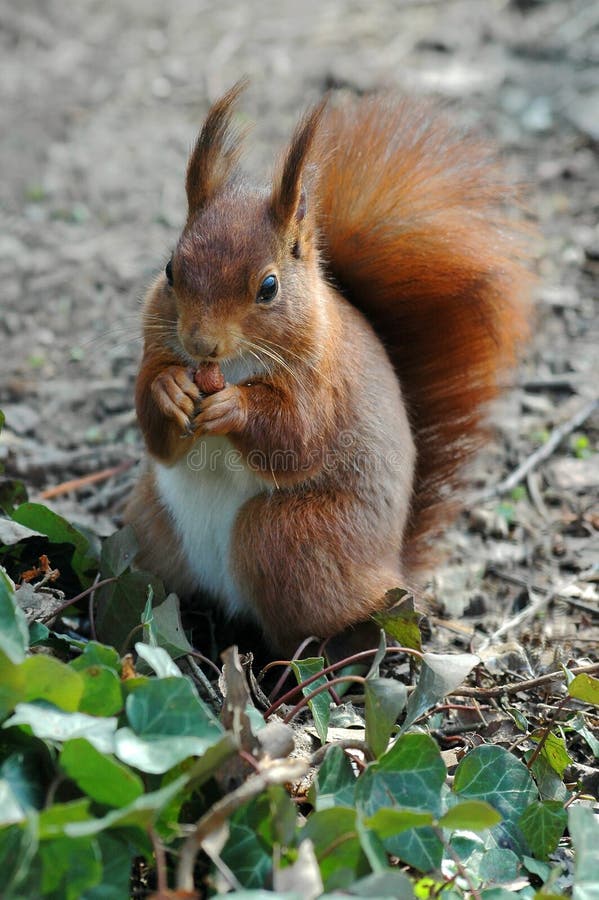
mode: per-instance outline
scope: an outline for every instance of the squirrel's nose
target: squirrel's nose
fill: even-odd
[[[208,358],[215,358],[218,356],[219,348],[218,342],[216,342],[210,338],[196,338],[193,342],[195,350],[194,356]]]
[[[219,354],[220,345],[217,339],[211,335],[202,334],[197,333],[197,329],[192,329],[191,333],[187,335],[183,342],[186,350],[193,356],[204,358],[216,358]]]

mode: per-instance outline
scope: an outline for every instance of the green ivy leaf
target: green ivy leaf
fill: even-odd
[[[153,608],[153,617],[156,639],[159,646],[164,648],[172,659],[176,659],[191,652],[193,648],[186,637],[181,620],[180,603],[177,594],[169,594],[163,602]]]
[[[22,664],[22,668],[26,682],[25,701],[45,700],[68,712],[77,710],[84,688],[83,681],[80,675],[71,668],[53,657],[41,654],[27,658]]]
[[[38,852],[39,842],[35,817],[31,817],[21,825],[0,828],[0,872],[2,872],[2,889],[6,898],[33,898],[40,895],[39,887],[40,879]]]
[[[30,703],[18,703],[12,717],[4,723],[4,728],[21,725],[29,726],[34,734],[43,740],[61,742],[77,737],[84,737],[101,752],[110,753],[114,750],[114,737],[118,721],[115,717],[97,718],[81,713],[68,713],[50,706],[44,700]]]
[[[365,856],[373,873],[379,873],[388,871],[388,856],[383,841],[378,833],[366,825],[364,819],[358,814],[356,817],[356,828],[360,844]]]
[[[399,715],[406,703],[407,695],[407,690],[404,684],[393,679],[381,678],[367,678],[364,687],[365,699],[366,741],[374,756],[378,758],[387,748],[388,742]]]
[[[115,807],[123,807],[131,803],[143,793],[144,787],[141,779],[126,766],[112,758],[99,752],[85,739],[80,738],[68,741],[64,744],[59,760],[60,766],[84,793],[99,803]]]
[[[533,801],[521,815],[519,821],[520,826],[535,857],[545,859],[555,850],[567,824],[567,813],[562,804],[556,801]]]
[[[402,726],[402,732],[406,731],[419,717],[461,684],[468,674],[479,663],[479,658],[471,654],[437,654],[427,653],[423,655],[421,672],[415,689],[408,701],[405,720]]]
[[[361,845],[357,829],[355,809],[339,807],[313,812],[300,834],[300,840],[311,839],[320,868],[324,886],[327,891],[348,888],[359,878],[369,873],[370,866]]]
[[[491,833],[499,846],[507,846],[518,853],[527,852],[529,848],[520,828],[519,821],[520,817],[529,804],[538,798],[538,793],[530,773],[524,764],[502,747],[484,745],[474,749],[461,760],[455,772],[453,789],[460,798],[486,801],[503,816],[503,820],[492,829]]]
[[[3,720],[17,705],[24,697],[26,688],[26,684],[24,674],[20,665],[15,665],[0,649],[0,720]]]
[[[478,800],[467,800],[458,803],[450,808],[438,821],[438,825],[443,828],[473,831],[485,830],[492,827],[501,821],[501,814],[487,802]]]
[[[153,646],[139,642],[135,644],[135,649],[139,657],[147,663],[159,678],[174,677],[183,677],[183,674],[166,650],[159,646]]]
[[[568,684],[568,693],[574,698],[599,707],[599,679],[593,677],[585,673],[580,673]]]
[[[596,900],[599,896],[597,874],[599,870],[599,824],[591,807],[574,804],[568,808],[568,825],[575,853],[573,900]]]
[[[142,684],[127,698],[126,709],[129,722],[134,731],[141,737],[189,735],[210,739],[217,738],[222,734],[222,728],[209,708],[199,697],[191,681],[184,677],[170,677],[159,679],[152,679]]]
[[[207,741],[203,738],[192,736],[188,736],[157,738],[144,738],[137,735],[130,729],[125,727],[117,731],[115,754],[122,761],[148,774],[162,774],[189,757],[200,756],[204,753],[207,747]]]
[[[96,664],[79,670],[83,684],[83,693],[79,705],[79,711],[98,716],[108,716],[116,714],[122,710],[124,703],[121,682],[114,670],[105,666]]]
[[[498,847],[487,849],[481,856],[477,870],[479,877],[488,884],[495,884],[508,883],[515,880],[519,873],[520,864],[518,856],[511,849]],[[514,897],[510,892],[510,897]]]
[[[131,866],[135,852],[128,842],[116,833],[100,833],[96,839],[100,850],[102,862],[102,874],[101,881],[95,886],[86,890],[81,900],[122,900],[129,896]]]
[[[100,561],[100,571],[103,578],[122,575],[132,565],[138,550],[138,543],[132,526],[127,525],[103,540]]]
[[[441,792],[446,776],[446,769],[438,747],[432,738],[423,734],[408,734],[399,738],[377,762],[369,765],[356,784],[356,803],[364,816],[373,816],[380,808],[406,809],[435,816],[441,815]],[[421,871],[428,871],[438,866],[442,860],[443,847],[438,837],[429,826],[409,830],[384,840],[386,850]]]
[[[353,896],[376,898],[400,898],[400,900],[413,900],[414,896],[413,886],[407,875],[392,869],[387,869],[386,871],[374,873],[363,878],[354,883],[348,891]]]
[[[477,852],[481,851],[485,844],[484,838],[473,832],[462,832],[458,831],[451,834],[449,844],[455,853],[461,861],[465,862],[476,858]]]
[[[504,708],[506,713],[510,716],[519,730],[526,734],[529,729],[529,723],[522,710],[518,709],[517,707],[506,705]]]
[[[14,585],[4,569],[0,565],[0,651],[14,664],[20,663],[24,660],[28,646],[29,634],[25,615],[19,606],[16,598]]]
[[[98,843],[94,838],[81,838],[77,839],[60,837],[43,843],[40,848],[40,855],[42,866],[42,879],[41,884],[43,896],[54,896],[70,900],[80,900],[86,890],[99,883],[102,875],[101,856]]]
[[[435,818],[432,813],[407,809],[389,808],[381,808],[372,816],[363,820],[365,825],[377,833],[382,840],[395,836],[408,829],[417,828],[434,824]]]
[[[29,644],[30,648],[34,647],[40,644],[43,644],[49,640],[51,633],[47,626],[39,622],[32,622],[29,626]]]
[[[120,658],[116,650],[112,647],[107,646],[91,640],[85,647],[82,653],[68,664],[78,671],[94,666],[102,666],[112,670],[115,674],[120,675],[121,669],[121,665]]]
[[[27,818],[27,812],[13,787],[6,779],[0,777],[0,826],[10,825],[22,822]]]
[[[272,785],[267,788],[267,794],[269,802],[269,827],[272,832],[274,841],[280,845],[286,846],[291,845],[294,839],[297,819],[297,812],[296,807],[285,788],[280,785]]]
[[[12,519],[21,524],[38,531],[45,535],[52,544],[60,544],[64,543],[72,545],[73,549],[71,564],[74,572],[84,587],[91,585],[91,573],[97,562],[91,553],[88,539],[76,527],[44,505],[33,503],[23,503],[12,514]]]
[[[326,690],[308,702],[314,721],[316,730],[322,743],[326,743],[330,714],[330,696]],[[293,660],[291,666],[299,684],[323,669],[324,661],[322,657]],[[304,696],[308,696],[312,692],[327,682],[326,676],[321,677],[302,689]]]
[[[83,798],[63,803],[55,803],[42,811],[39,817],[39,834],[41,840],[51,839],[65,835],[65,826],[76,823],[89,821],[92,817],[89,809],[90,803],[90,798]]]
[[[547,882],[550,877],[552,870],[552,864],[544,862],[523,854],[521,861],[528,872],[538,877],[543,883]],[[545,896],[545,892],[543,890],[543,896]]]
[[[95,835],[109,829],[133,827],[145,833],[153,826],[161,812],[176,795],[185,788],[189,780],[187,775],[182,775],[169,784],[156,791],[144,794],[139,797],[128,806],[111,811],[104,816],[87,821],[75,822],[65,825],[65,834],[72,837],[78,837]],[[143,853],[146,849],[145,839],[141,847]]]
[[[540,799],[545,800],[551,800],[560,801],[563,805],[570,796],[570,793],[564,784],[561,778],[543,755],[538,755],[531,765],[530,760],[533,754],[532,750],[524,753],[524,759],[528,766],[534,778],[540,795]]]
[[[31,538],[37,538],[46,539],[42,533],[15,522],[10,518],[0,515],[0,550],[4,554],[7,548],[16,548],[22,542],[28,541]],[[11,510],[6,512],[10,515]]]
[[[234,812],[229,821],[229,837],[221,853],[222,860],[231,870],[245,888],[261,888],[269,879],[273,863],[272,858],[273,842],[269,827],[270,805],[266,793]]]
[[[327,751],[323,762],[310,789],[309,798],[316,810],[322,810],[337,806],[345,806],[349,807],[353,805],[356,777],[347,754],[338,746],[332,745]]]
[[[128,696],[126,703],[126,711],[131,728],[120,728],[116,736],[116,755],[124,762],[148,773],[163,773],[189,756],[200,756],[211,746],[217,744],[223,733],[222,728],[207,706],[201,701],[190,681],[184,677],[170,677],[161,679],[152,679],[143,683]]]
[[[372,616],[375,622],[384,630],[387,635],[397,641],[402,646],[421,651],[421,634],[419,626],[421,615],[414,610],[414,601],[412,595],[403,589],[399,588],[387,592],[385,596],[389,607],[385,610]]]
[[[39,754],[29,747],[25,747],[7,756],[0,768],[0,792],[5,793],[5,788],[9,788],[11,796],[18,804],[21,810],[26,812],[41,809],[44,803],[46,793],[41,770]],[[8,802],[0,802],[0,820],[4,822],[13,821],[19,821],[23,818],[20,814],[16,819],[4,818],[8,807]]]
[[[125,642],[131,639],[131,632],[139,626],[139,632],[135,632],[134,639],[141,635],[141,617],[147,601],[148,589],[152,592],[155,602],[163,602],[165,595],[164,588],[160,580],[146,573],[135,571],[125,571],[116,581],[99,588],[96,595],[97,605],[96,630],[99,638],[119,648],[122,652],[126,652]]]
[[[574,718],[569,720],[568,725],[569,728],[577,732],[585,741],[591,750],[595,758],[599,758],[599,740],[588,726],[582,713],[579,712]]]
[[[379,636],[379,645],[368,670],[365,678],[376,678],[380,677],[380,665],[385,659],[387,647],[387,640],[385,632],[381,629]],[[355,674],[352,670],[355,667],[349,666],[341,672],[347,671],[348,674]],[[356,674],[361,674],[364,668],[360,666],[356,666],[357,671]]]
[[[572,764],[572,760],[567,751],[565,741],[552,732],[547,733],[540,731],[531,735],[531,740],[537,743],[544,739],[540,753],[559,776],[562,780],[566,768]]]

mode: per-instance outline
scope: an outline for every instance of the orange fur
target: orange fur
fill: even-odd
[[[516,196],[488,149],[450,124],[431,103],[383,95],[330,108],[313,145],[314,162],[319,166],[318,193],[322,251],[329,272],[342,292],[373,324],[388,352],[398,374],[407,404],[418,453],[411,516],[401,555],[407,568],[414,572],[432,562],[431,542],[463,502],[463,465],[485,438],[487,404],[498,392],[506,368],[514,363],[517,346],[526,335],[531,277],[523,263],[522,229],[505,217],[504,205]]]
[[[237,167],[239,140],[230,124],[236,87],[210,110],[187,171],[188,219],[172,259],[172,288],[161,276],[150,291],[145,305],[145,351],[136,391],[137,414],[153,461],[129,504],[127,518],[136,527],[141,547],[140,562],[163,576],[169,588],[184,593],[204,587],[229,607],[255,615],[273,646],[288,652],[308,633],[326,637],[358,623],[383,606],[386,590],[411,580],[433,559],[430,543],[462,499],[463,465],[485,435],[485,412],[525,330],[530,279],[521,260],[520,241],[501,209],[511,195],[494,162],[476,142],[460,134],[428,104],[382,96],[319,105],[299,123],[268,196],[246,184]],[[194,449],[218,446],[223,437],[242,459],[243,475],[196,473],[184,468]],[[223,390],[201,399],[192,375],[208,357],[236,376]],[[205,516],[206,540],[223,537],[212,552],[189,531]],[[278,279],[279,290],[272,302],[260,302],[261,285],[268,276]],[[221,588],[213,554],[222,550],[227,584]]]

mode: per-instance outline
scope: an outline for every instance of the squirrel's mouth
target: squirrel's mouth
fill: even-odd
[[[264,374],[268,372],[268,366],[256,355],[251,355],[247,353],[233,355],[219,361],[224,376],[227,382],[233,384],[243,383],[256,376]]]
[[[235,355],[235,350],[231,348],[225,340],[210,336],[197,336],[179,335],[179,341],[184,352],[192,361],[199,364],[204,363],[222,363]]]

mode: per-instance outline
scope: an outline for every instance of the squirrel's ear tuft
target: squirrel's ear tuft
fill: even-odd
[[[312,144],[324,112],[327,102],[326,98],[304,116],[296,128],[287,151],[284,156],[274,183],[271,198],[271,212],[278,227],[285,228],[294,220],[298,222],[305,218],[308,207],[305,188],[301,182]]]
[[[188,162],[186,180],[186,189],[188,201],[188,219],[204,206],[227,181],[239,158],[243,136],[240,131],[232,126],[231,121],[236,101],[247,84],[247,79],[241,79],[226,94],[213,104],[209,111]]]

